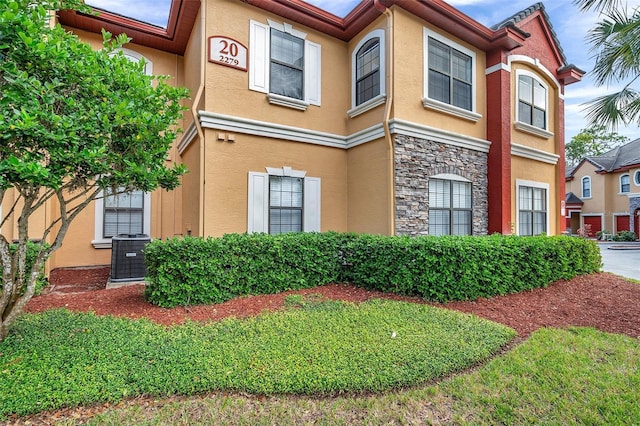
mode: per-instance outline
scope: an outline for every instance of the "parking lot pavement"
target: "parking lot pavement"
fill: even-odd
[[[640,280],[640,244],[636,243],[622,243],[608,242],[606,243],[598,243],[601,252],[603,263],[603,271],[612,273],[629,278]]]

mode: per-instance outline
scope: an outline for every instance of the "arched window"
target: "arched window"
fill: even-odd
[[[582,198],[591,198],[591,178],[588,176],[586,176],[582,178]]]
[[[628,174],[624,174],[620,176],[620,193],[629,193],[630,191],[630,175]]]
[[[466,179],[456,175],[448,174],[441,174],[429,178],[429,234],[438,236],[443,235],[472,235],[472,183]]]
[[[532,74],[522,72],[518,74],[518,112],[517,121],[533,126],[540,129],[547,130],[547,86]]]
[[[367,41],[358,51],[356,55],[356,85],[355,92],[357,106],[379,95],[380,93],[380,39],[376,37]]]
[[[634,174],[634,182],[636,186],[640,186],[640,170],[637,170]]]
[[[352,108],[348,111],[348,115],[352,118],[379,105],[384,104],[386,99],[385,90],[385,32],[381,29],[377,29],[366,35],[355,47],[352,53]]]

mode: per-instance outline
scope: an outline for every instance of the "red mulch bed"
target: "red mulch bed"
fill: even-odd
[[[606,332],[621,333],[634,337],[640,337],[640,286],[608,272],[576,277],[569,281],[556,282],[545,288],[488,299],[435,305],[474,314],[512,327],[524,338],[540,327],[590,326]],[[113,315],[131,318],[147,318],[158,323],[167,325],[181,323],[188,319],[195,321],[218,320],[229,316],[244,317],[255,315],[267,310],[281,310],[286,296],[293,293],[308,294],[319,294],[330,299],[360,302],[374,298],[383,298],[424,303],[420,298],[402,297],[390,294],[365,290],[351,285],[331,284],[311,289],[268,295],[240,297],[221,304],[180,307],[169,309],[158,307],[147,302],[143,295],[144,286],[139,284],[112,289],[104,289],[109,272],[108,266],[86,269],[59,269],[52,271],[50,279],[52,284],[42,295],[33,298],[26,307],[27,312],[37,312],[62,307],[77,311],[93,311],[100,315]]]

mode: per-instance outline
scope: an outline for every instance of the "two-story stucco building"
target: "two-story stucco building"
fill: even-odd
[[[146,59],[148,73],[171,75],[171,83],[189,88],[192,95],[181,126],[184,131],[168,155],[169,160],[183,163],[190,169],[178,190],[99,199],[72,224],[63,247],[50,260],[50,267],[109,264],[111,237],[119,233],[145,233],[156,239],[180,235],[217,236],[233,232],[344,231],[392,235],[516,233],[522,235],[562,233],[565,227],[564,102],[564,86],[579,81],[583,73],[567,61],[542,4],[538,3],[489,29],[441,0],[363,0],[343,19],[299,0],[174,0],[166,30],[106,12],[94,17],[67,11],[57,13],[61,24],[97,49],[101,47],[101,27],[115,34],[125,32],[133,39],[124,52],[133,60]]]
[[[633,231],[637,238],[640,231],[639,221],[640,215],[640,138],[623,145],[612,149],[602,155],[586,157],[577,165],[567,171],[566,182],[567,195],[566,202],[566,208],[567,228],[576,233],[578,229],[589,229],[591,236],[595,237],[598,231],[606,231],[611,234],[616,234],[622,231]]]

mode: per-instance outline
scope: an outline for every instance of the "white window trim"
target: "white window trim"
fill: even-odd
[[[365,36],[354,48],[351,55],[351,104],[352,108],[347,112],[350,118],[354,117],[385,103],[386,101],[386,56],[385,31],[382,29],[376,29]],[[379,54],[380,63],[379,74],[380,94],[366,101],[359,105],[356,105],[357,54],[361,47],[373,38],[379,38]]]
[[[640,170],[636,170],[634,173],[634,176],[633,181],[635,186],[640,186]]]
[[[303,203],[303,232],[321,232],[321,178],[317,177],[306,177],[306,171],[295,170],[287,166],[277,168],[265,167],[266,173],[260,172],[248,172],[248,200],[247,233],[261,232],[268,233],[269,201],[269,176],[280,176],[304,178]]]
[[[551,104],[549,98],[550,93],[548,84],[539,77],[536,74],[526,70],[517,69],[515,79],[515,121],[514,125],[516,129],[545,139],[549,139],[555,135],[547,129],[549,129],[549,108]],[[519,93],[519,78],[522,76],[527,76],[532,78],[544,87],[546,95],[545,118],[545,128],[541,129],[530,124],[520,121],[519,112],[519,102],[520,98]]]
[[[461,182],[472,183],[472,181],[459,175],[450,173],[444,173],[435,175],[429,177],[429,179],[437,179],[442,180],[457,181]]]
[[[113,55],[120,51],[133,62],[138,62],[141,60],[145,60],[145,66],[144,70],[146,75],[153,75],[153,63],[149,59],[137,52],[133,50],[126,48],[119,48],[111,54]]]
[[[321,106],[321,45],[307,40],[307,34],[296,29],[288,23],[281,23],[267,19],[268,26],[255,20],[250,20],[249,51],[249,90],[265,93],[270,104],[291,108],[304,111],[311,105]],[[271,28],[287,33],[304,40],[304,55],[303,86],[304,99],[302,100],[274,94],[269,92],[270,78],[270,32]]]
[[[423,70],[423,79],[424,83],[422,100],[424,108],[431,109],[475,122],[479,121],[483,116],[477,112],[477,99],[478,83],[476,75],[477,60],[475,52],[423,26],[423,55],[424,59]],[[428,53],[428,41],[430,37],[471,57],[472,59],[471,80],[472,90],[472,109],[469,111],[428,97],[429,83],[428,76],[429,72]]]
[[[626,195],[630,193],[631,191],[631,177],[629,173],[626,173],[619,176],[619,191],[618,195]],[[625,192],[622,191],[622,178],[626,176],[629,177],[629,191]]]
[[[581,186],[581,199],[590,199],[593,197],[593,193],[592,180],[590,176],[585,176],[580,179]],[[588,197],[584,196],[584,188],[583,181],[588,179],[589,183],[589,188],[590,196]]]
[[[102,191],[98,196],[94,203],[95,207],[94,232],[94,238],[91,243],[95,249],[105,249],[113,247],[111,238],[103,238],[104,218],[104,197]],[[143,233],[150,236],[151,234],[151,194],[145,191],[143,202]]]
[[[551,213],[549,201],[549,191],[550,185],[546,183],[526,180],[516,179],[516,198],[515,202],[516,206],[515,214],[516,212],[515,222],[516,224],[515,229],[516,235],[520,235],[520,204],[520,200],[519,193],[520,187],[528,187],[545,189],[546,199],[546,234],[550,236],[550,217]]]

